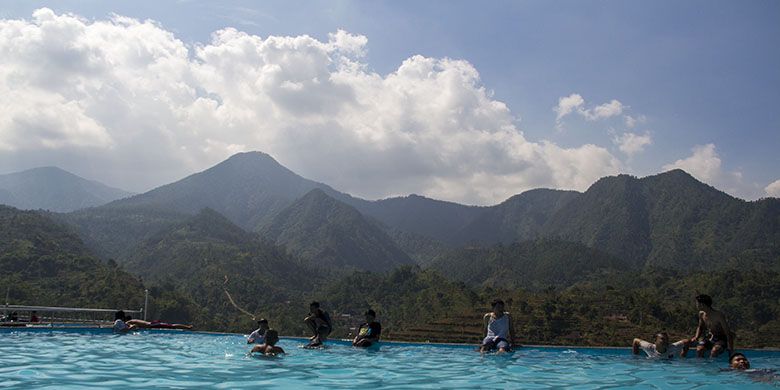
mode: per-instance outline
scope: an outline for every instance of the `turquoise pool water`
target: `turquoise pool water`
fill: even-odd
[[[147,331],[118,336],[107,330],[20,330],[0,329],[0,388],[98,388],[121,387],[166,388],[465,388],[547,388],[557,387],[578,388],[716,388],[762,388],[779,386],[777,382],[756,382],[759,377],[743,373],[720,371],[727,366],[725,360],[696,359],[657,361],[631,355],[629,349],[565,348],[523,348],[508,356],[481,356],[470,347],[391,343],[384,344],[377,350],[358,350],[343,342],[332,342],[324,350],[307,350],[300,348],[302,340],[284,339],[279,343],[289,354],[278,358],[247,357],[248,346],[241,335],[222,335],[169,331]],[[780,369],[780,352],[747,351],[753,367]]]

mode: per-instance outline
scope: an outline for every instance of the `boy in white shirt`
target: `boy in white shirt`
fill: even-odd
[[[681,358],[686,356],[689,348],[689,341],[684,339],[671,344],[669,342],[669,335],[665,332],[660,332],[655,335],[655,343],[651,343],[637,338],[633,339],[632,350],[633,354],[639,354],[640,348],[649,358],[672,358],[678,354]]]

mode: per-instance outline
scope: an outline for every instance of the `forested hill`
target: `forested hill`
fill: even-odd
[[[319,267],[342,270],[356,270],[385,271],[401,265],[414,263],[410,257],[399,248],[390,236],[386,233],[374,222],[369,220],[354,208],[331,197],[321,190],[314,189],[274,217],[270,224],[260,231],[261,235],[287,248],[290,253]]]
[[[750,202],[737,199],[700,182],[681,170],[675,170],[641,179],[626,175],[602,178],[581,195],[576,197],[555,213],[541,229],[541,236],[582,243],[590,247],[597,248],[638,266],[646,266],[700,269],[706,269],[723,264],[732,257],[755,251],[765,251],[770,254],[766,261],[775,260],[780,252],[780,200],[773,198]]]
[[[450,279],[464,282],[471,286],[481,286],[497,288],[514,289],[522,288],[528,290],[538,291],[551,287],[566,287],[582,281],[595,279],[605,274],[619,270],[638,271],[629,267],[621,260],[596,249],[590,248],[578,243],[552,240],[538,240],[486,248],[478,247],[469,247],[443,252],[429,266]]]
[[[37,212],[20,210],[0,205],[0,290],[4,293],[8,291],[11,304],[80,306],[87,307],[117,307],[137,309],[143,306],[143,286],[138,278],[113,265],[105,264],[92,256],[77,236],[67,228]]]
[[[192,215],[204,208],[212,208],[246,230],[252,230],[266,222],[280,211],[316,187],[330,193],[337,193],[327,185],[302,178],[280,164],[269,155],[259,152],[238,153],[218,164],[204,171],[194,174],[176,182],[162,186],[145,193],[105,205],[102,209],[141,208],[163,209]]]
[[[132,195],[128,192],[107,186],[101,183],[85,179],[56,167],[42,167],[9,174],[0,175],[0,203],[21,209],[41,209],[59,212],[68,212],[89,207],[97,206]]]

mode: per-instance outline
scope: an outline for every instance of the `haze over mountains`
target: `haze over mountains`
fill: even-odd
[[[14,173],[0,175],[0,203],[22,209],[41,209],[59,212],[68,212],[89,207],[97,206],[132,195],[130,192],[110,187],[98,182],[85,179],[56,167],[42,167]]]
[[[209,169],[147,192],[100,206],[56,216],[75,227],[87,244],[103,257],[124,260],[143,241],[190,218],[207,207],[248,232],[257,232],[264,239],[287,248],[290,255],[328,268],[339,267],[379,271],[414,262],[428,264],[441,254],[443,248],[456,249],[476,245],[486,247],[541,239],[577,243],[615,257],[624,269],[640,269],[647,266],[702,269],[746,256],[772,259],[780,250],[780,200],[772,198],[749,202],[734,198],[698,181],[683,171],[675,170],[644,178],[623,175],[602,178],[584,192],[542,189],[527,191],[492,207],[476,207],[435,200],[416,195],[372,201],[356,198],[323,184],[300,177],[263,152],[238,153]]]

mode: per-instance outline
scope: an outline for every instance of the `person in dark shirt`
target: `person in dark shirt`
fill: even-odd
[[[37,315],[37,311],[32,311],[30,315],[30,319],[29,322],[34,323],[36,323],[40,321]]]
[[[376,318],[376,313],[371,308],[365,312],[365,323],[361,324],[358,329],[358,333],[353,342],[353,346],[358,347],[369,347],[378,342],[381,335],[381,324],[375,320]]]
[[[315,301],[310,304],[310,311],[308,316],[304,320],[305,323],[313,333],[313,335],[310,339],[311,341],[306,347],[310,348],[315,347],[320,347],[331,332],[333,328],[330,316],[327,312],[321,309],[320,308],[320,303]]]

